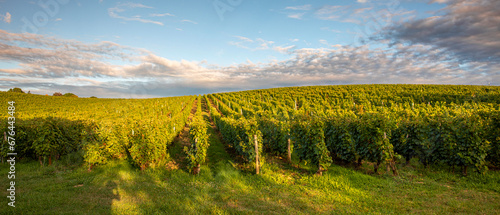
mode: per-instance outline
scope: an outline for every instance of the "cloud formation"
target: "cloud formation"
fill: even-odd
[[[191,20],[183,19],[185,20],[181,20],[181,22],[185,22],[195,24],[199,24],[196,22]]]
[[[357,47],[337,45],[330,48],[306,48],[298,49],[294,46],[276,46],[270,41],[236,36],[240,42],[251,44],[253,49],[262,48],[290,54],[290,59],[263,63],[247,62],[229,66],[208,65],[205,61],[199,62],[183,60],[177,61],[164,58],[156,55],[150,51],[126,46],[106,41],[91,44],[73,40],[68,40],[28,33],[18,34],[0,30],[0,61],[17,63],[20,67],[12,69],[0,69],[0,88],[6,90],[14,86],[42,94],[51,94],[57,91],[75,93],[80,96],[117,97],[129,98],[171,96],[287,86],[343,84],[397,83],[428,84],[500,84],[500,65],[482,62],[460,63],[445,50],[435,48],[430,45],[417,44],[409,45],[396,44],[390,49],[371,47],[367,45]],[[116,65],[110,62],[123,62]]]
[[[399,23],[405,20],[409,20],[415,16],[415,11],[409,11],[404,9],[400,6],[398,1],[377,1],[373,2],[369,1],[357,1],[361,4],[347,5],[332,5],[328,4],[315,8],[310,5],[296,6],[290,6],[283,9],[288,18],[303,20],[301,19],[316,19],[329,21],[355,24],[354,28],[350,29],[346,32],[342,32],[335,29],[330,29],[327,27],[322,27],[321,30],[331,31],[335,33],[347,33],[356,35],[353,39],[357,42],[365,43],[367,37],[393,23]]]
[[[138,49],[120,45],[112,42],[107,41],[91,44],[83,43],[79,41],[62,39],[35,34],[26,33],[18,34],[0,30],[0,60],[10,62],[17,62],[21,68],[11,70],[1,69],[1,71],[10,75],[29,75],[35,77],[78,77],[82,76],[91,77],[133,77],[137,75],[127,70],[131,67],[111,64],[110,61],[117,61],[125,63],[141,61],[141,57],[150,54],[147,50]]]
[[[0,17],[4,20],[3,21],[7,23],[11,23],[11,14],[8,12],[6,12],[6,15],[1,15],[0,13]]]
[[[249,38],[241,36],[235,36],[233,37],[238,38],[238,41],[230,41],[228,42],[230,45],[237,46],[237,47],[253,51],[262,50],[268,50],[272,48],[275,41],[271,41],[265,40],[261,38],[257,38],[253,40]]]
[[[229,41],[228,44],[252,51],[267,50],[273,50],[283,54],[291,54],[292,50],[296,48],[296,45],[287,45],[289,44],[281,45],[276,45],[274,41],[271,41],[260,38],[252,39],[246,37],[240,36],[235,36],[233,37],[238,38],[238,41]],[[295,42],[299,41],[299,39],[290,39],[291,42]]]
[[[314,12],[315,17],[322,20],[327,20],[348,23],[353,23],[359,25],[372,25],[385,26],[391,23],[398,22],[401,20],[406,20],[414,16],[414,11],[410,11],[400,8],[396,5],[388,2],[382,2],[377,4],[364,2],[364,4],[355,6],[325,5]]]
[[[375,25],[370,43],[359,46],[333,45],[323,39],[317,41],[326,48],[301,48],[294,45],[301,40],[292,38],[282,45],[270,40],[240,36],[235,36],[229,44],[252,51],[264,50],[287,55],[289,59],[262,63],[249,61],[229,66],[212,65],[203,61],[173,60],[161,57],[147,50],[125,46],[108,41],[89,43],[27,33],[18,34],[0,30],[0,61],[18,66],[13,68],[0,68],[0,89],[6,90],[14,86],[42,94],[51,94],[57,91],[75,93],[80,96],[117,97],[127,98],[172,96],[275,87],[338,84],[408,83],[415,84],[487,84],[500,85],[500,2],[483,0],[435,0],[434,2],[447,4],[444,9],[436,12],[435,16],[423,19],[395,19],[395,17],[411,17],[413,12],[388,7],[380,9],[374,6],[372,1],[350,7],[329,5],[313,9],[310,5],[286,7],[287,15],[302,14],[295,18],[302,18],[307,15],[314,18],[333,21],[359,23],[370,27],[369,21]],[[121,17],[129,9],[140,8],[151,9],[143,4],[121,3],[108,13]],[[125,20],[141,21],[143,17],[129,15]],[[172,16],[167,13],[148,15],[152,17]],[[325,27],[320,30],[335,32],[335,29]],[[178,22],[193,22],[179,18]]]
[[[175,15],[168,13],[164,13],[162,14],[150,14],[150,16],[154,17],[158,17],[171,16],[175,16]]]
[[[286,16],[289,18],[298,19],[302,19],[302,17],[307,13],[305,12],[296,12],[299,11],[308,11],[312,9],[312,5],[308,4],[304,5],[298,6],[289,6],[284,8],[284,9],[288,15]]]
[[[307,13],[293,13],[291,14],[290,14],[286,17],[290,18],[297,19],[302,19],[302,17]]]
[[[140,18],[142,17],[138,15],[127,17],[119,14],[125,12],[130,9],[141,8],[153,9],[152,8],[152,7],[137,3],[133,3],[127,2],[129,3],[118,3],[115,7],[111,8],[108,9],[108,15],[113,18],[121,19],[127,21],[138,21],[144,23],[150,23],[159,25],[163,26],[164,25],[162,22],[146,19]],[[160,14],[155,14],[158,15]]]
[[[277,46],[273,47],[273,50],[277,51],[284,54],[290,54],[292,50],[296,48],[296,46],[295,45],[291,45],[289,46]]]
[[[500,60],[500,1],[482,0],[451,0],[441,1],[432,1],[438,3],[445,3],[448,5],[434,16],[428,18],[399,23],[394,24],[385,29],[382,35],[378,35],[378,38],[390,40],[394,43],[417,44],[422,44],[429,45],[437,49],[443,49],[452,54],[458,59],[464,62],[493,62],[497,65]]]
[[[291,6],[285,7],[285,10],[310,10],[312,9],[312,5],[308,4],[304,5],[298,6]]]

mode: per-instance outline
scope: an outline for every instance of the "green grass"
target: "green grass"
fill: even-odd
[[[459,213],[466,214],[498,214],[500,210],[500,172],[489,172],[485,175],[472,175],[465,177],[448,172],[407,167],[401,170],[400,176],[395,177],[383,174],[379,175],[371,175],[349,168],[334,166],[321,177],[305,173],[276,159],[270,159],[263,168],[262,175],[257,175],[241,171],[229,162],[219,161],[216,166],[204,165],[199,175],[195,176],[182,169],[171,170],[151,169],[142,172],[132,167],[125,161],[117,161],[96,168],[91,172],[87,172],[85,168],[68,169],[59,164],[49,167],[40,167],[37,162],[20,163],[16,165],[18,169],[16,209],[7,206],[8,198],[1,198],[1,214],[142,214],[251,214],[255,213],[274,214],[313,214],[350,213],[363,214],[367,213],[384,214],[418,213],[427,214]],[[8,166],[3,163],[0,167],[0,172],[6,172]],[[6,177],[1,177],[0,183],[5,185],[9,182]],[[3,188],[2,196],[8,195]]]
[[[400,166],[398,177],[385,174],[383,165],[379,174],[370,173],[372,168],[367,162],[358,170],[352,168],[334,165],[322,176],[314,176],[314,167],[302,164],[299,169],[296,164],[290,165],[275,157],[268,156],[260,175],[256,175],[236,162],[227,152],[214,130],[209,128],[210,142],[207,163],[202,165],[200,174],[196,176],[190,174],[183,163],[182,138],[178,138],[170,150],[178,168],[170,169],[160,168],[141,171],[131,166],[126,160],[114,161],[88,172],[85,167],[68,167],[59,161],[49,167],[42,167],[35,161],[16,163],[16,208],[7,207],[8,164],[0,164],[0,183],[3,187],[0,200],[0,214],[351,214],[404,214],[408,213],[433,214],[500,214],[500,171],[490,171],[484,175],[473,173],[466,177],[436,167],[424,168],[413,160],[410,166]]]

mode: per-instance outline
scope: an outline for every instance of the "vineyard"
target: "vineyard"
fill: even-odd
[[[5,134],[13,131],[17,140],[16,151],[20,159],[29,158],[39,160],[41,165],[49,164],[63,156],[78,153],[82,155],[89,170],[95,165],[106,163],[110,159],[130,158],[133,164],[143,169],[164,164],[168,159],[167,148],[185,125],[193,103],[196,97],[182,97],[163,99],[126,100],[122,99],[87,99],[50,97],[12,93],[2,93],[2,100],[14,101],[16,105],[16,117],[15,128],[10,127],[7,123],[7,115],[3,115],[1,131]],[[8,143],[4,140],[0,149],[3,160],[6,156],[8,151]]]
[[[210,113],[225,142],[235,148],[236,152],[247,162],[254,162],[258,153],[287,157],[292,151],[302,160],[310,162],[318,167],[318,173],[327,170],[334,160],[361,165],[363,161],[374,163],[375,173],[378,166],[385,162],[396,173],[395,163],[416,158],[425,166],[436,164],[462,168],[465,175],[469,167],[483,173],[489,165],[498,165],[500,161],[500,141],[499,112],[500,94],[499,87],[459,86],[387,85],[300,87],[213,94],[198,97],[197,114],[192,123],[192,149],[187,149],[196,167],[203,159],[204,155],[197,155],[197,149],[203,154],[208,146],[205,126],[201,119],[201,100],[207,101]],[[142,100],[124,99],[87,99],[48,97],[13,93],[2,93],[2,107],[7,108],[7,101],[15,101],[17,106],[16,136],[19,143],[16,150],[21,158],[37,159],[43,165],[62,156],[81,151],[89,168],[108,160],[128,157],[140,168],[160,166],[168,160],[166,150],[185,125],[192,106],[196,104],[196,96]],[[6,122],[9,115],[4,111],[0,130],[6,133],[12,131]],[[8,144],[4,141],[0,149],[2,159],[6,157]],[[196,147],[195,140],[204,147]]]
[[[330,170],[337,171],[339,166],[352,170],[371,168],[368,174],[385,175],[399,179],[402,169],[410,165],[442,170],[454,174],[458,168],[461,177],[473,174],[488,175],[500,167],[500,87],[485,86],[405,85],[348,85],[341,86],[292,87],[191,96],[149,99],[104,99],[46,96],[9,92],[1,92],[0,130],[4,135],[0,148],[2,163],[7,159],[9,150],[8,134],[15,134],[17,159],[34,162],[41,168],[46,168],[64,159],[65,165],[84,168],[90,175],[96,169],[122,161],[141,172],[163,170],[182,154],[185,164],[185,171],[197,175],[213,171],[215,167],[203,168],[215,159],[209,154],[218,146],[225,153],[229,153],[239,169],[265,175],[278,163],[281,169],[284,165],[296,169],[304,178],[314,174],[320,178],[329,178]],[[15,125],[9,124],[8,101],[15,101]],[[180,146],[182,150],[173,150],[180,136],[185,136],[189,141]],[[220,146],[214,141],[220,138]]]
[[[300,160],[306,160],[317,166],[319,175],[332,164],[333,160],[360,165],[364,161],[374,163],[374,172],[381,163],[385,163],[397,175],[396,163],[404,159],[408,163],[412,158],[416,158],[424,165],[446,165],[450,167],[461,167],[465,175],[469,167],[479,172],[484,172],[488,165],[499,165],[500,128],[497,126],[500,118],[499,106],[500,98],[498,87],[391,85],[365,85],[363,86],[340,86],[285,88],[207,95],[213,107],[211,113],[226,142],[231,143],[248,162],[253,161],[255,152],[251,147],[254,136],[258,138],[260,149],[270,154],[284,156],[293,148]]]

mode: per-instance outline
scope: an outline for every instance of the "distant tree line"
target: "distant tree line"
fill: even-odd
[[[73,97],[78,97],[78,96],[72,93],[67,93],[63,94],[59,92],[56,92],[52,95],[54,96],[58,96]]]
[[[77,98],[78,96],[72,93],[67,93],[63,94],[59,92],[56,92],[52,95],[55,96],[60,96],[71,97],[75,97]],[[19,88],[15,87],[17,88],[12,88],[7,91],[7,92],[24,93],[26,93],[20,88]],[[28,93],[29,94],[31,94],[29,90]]]

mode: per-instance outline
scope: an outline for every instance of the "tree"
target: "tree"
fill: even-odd
[[[64,96],[67,97],[78,97],[78,96],[72,93],[65,93]]]
[[[56,92],[52,95],[55,96],[62,96],[63,94],[59,92]]]
[[[13,89],[9,89],[8,92],[11,92],[24,93],[21,88],[11,88]]]

